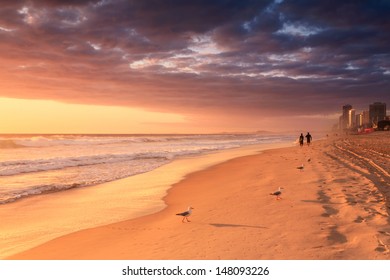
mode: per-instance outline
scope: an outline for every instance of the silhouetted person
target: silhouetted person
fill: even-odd
[[[301,147],[303,146],[304,142],[304,137],[302,132],[299,138],[299,143]]]
[[[312,137],[309,132],[308,132],[306,136],[304,137],[306,137],[307,145],[309,146],[311,142],[312,138]]]

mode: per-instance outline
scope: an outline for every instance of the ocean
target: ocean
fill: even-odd
[[[217,151],[241,147],[249,145],[292,142],[296,139],[290,135],[262,134],[212,134],[208,135],[0,135],[0,204],[11,203],[19,199],[41,194],[68,190],[74,188],[79,188],[117,180],[153,170],[178,158],[194,156]]]

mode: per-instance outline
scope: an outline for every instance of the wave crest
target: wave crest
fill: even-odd
[[[15,143],[13,140],[0,140],[0,149],[11,149],[22,148],[26,147],[26,146]]]

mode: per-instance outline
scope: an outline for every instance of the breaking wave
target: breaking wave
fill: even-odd
[[[240,134],[217,134],[215,135],[64,135],[21,135],[0,137],[0,204],[11,202],[23,198],[39,194],[59,191],[98,184],[123,178],[150,171],[170,162],[179,157],[196,155],[214,151],[240,147],[253,144],[285,142],[294,141],[291,137],[278,135]]]

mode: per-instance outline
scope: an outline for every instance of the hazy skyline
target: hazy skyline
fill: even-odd
[[[273,131],[327,129],[338,120],[342,105],[350,104],[358,110],[368,109],[368,105],[377,101],[390,104],[390,1],[311,1],[307,0],[239,1],[208,0],[192,1],[175,0],[165,1],[148,0],[138,1],[112,0],[91,1],[83,0],[8,0],[0,2],[0,15],[0,133],[174,133],[269,130]]]

